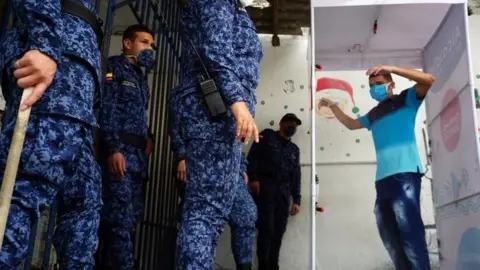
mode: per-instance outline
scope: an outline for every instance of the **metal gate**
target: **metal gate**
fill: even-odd
[[[109,54],[110,44],[116,11],[129,7],[138,22],[150,28],[155,33],[155,65],[148,76],[150,87],[149,122],[155,139],[154,150],[150,158],[149,171],[150,181],[145,185],[146,207],[142,221],[136,227],[134,233],[134,244],[136,264],[134,269],[151,270],[163,270],[174,269],[177,228],[176,216],[177,210],[177,194],[173,177],[173,155],[170,148],[170,140],[168,136],[168,103],[170,90],[177,84],[180,65],[180,49],[181,45],[179,31],[180,6],[178,0],[96,0],[97,11],[106,5],[107,9],[105,16],[101,16],[105,22],[104,31],[105,35],[102,53],[105,62]],[[50,209],[44,211],[38,223],[33,226],[30,238],[30,244],[27,257],[24,263],[24,269],[54,269],[55,261],[55,254],[51,251],[56,212],[54,204]],[[0,4],[0,15],[4,11],[5,16],[0,16],[0,20],[7,21],[8,7],[3,8]],[[7,24],[3,24],[0,34],[0,38]]]

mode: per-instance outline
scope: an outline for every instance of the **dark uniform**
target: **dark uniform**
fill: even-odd
[[[134,263],[131,233],[135,223],[142,217],[144,207],[143,184],[147,178],[148,158],[145,153],[149,134],[147,119],[147,113],[149,97],[149,89],[147,80],[142,70],[136,65],[130,63],[126,56],[115,56],[109,58],[103,96],[103,107],[100,114],[100,120],[102,135],[103,154],[105,158],[115,153],[121,153],[126,161],[126,172],[124,178],[110,174],[105,167],[103,174],[103,194],[104,206],[102,212],[102,239],[104,239],[103,259],[107,265],[105,267],[118,270],[125,269],[132,269]]]
[[[301,199],[300,189],[301,179],[301,175],[299,155],[299,148],[293,142],[280,136],[279,132],[269,129],[261,131],[261,138],[259,143],[253,144],[248,156],[248,173],[251,181],[259,181],[260,185],[260,193],[256,199],[258,210],[258,216],[257,227],[259,231],[257,239],[257,253],[260,269],[278,269],[279,254],[283,235],[285,231],[289,215],[290,203],[290,197],[293,197],[293,203],[300,205]]]
[[[185,5],[181,21],[183,42],[180,81],[180,85],[172,91],[170,104],[172,116],[179,118],[186,145],[187,183],[183,217],[178,239],[177,270],[197,270],[212,269],[214,262],[214,255],[219,236],[230,213],[235,196],[241,161],[241,145],[236,139],[236,122],[229,109],[232,104],[243,101],[248,105],[253,116],[256,102],[255,90],[259,82],[259,65],[263,52],[255,27],[244,8],[241,9],[239,0],[189,0]],[[211,116],[205,105],[203,97],[197,86],[200,77],[206,75],[190,41],[194,44],[224,98],[228,112],[226,119],[212,122]]]
[[[6,114],[0,137],[0,172],[4,170],[22,94],[13,75],[15,62],[27,51],[37,50],[51,57],[57,64],[57,70],[52,83],[40,99],[32,108],[19,167],[3,245],[0,255],[0,269],[17,269],[25,258],[28,246],[31,226],[38,218],[41,209],[52,204],[58,193],[59,203],[58,221],[54,241],[59,263],[62,269],[93,269],[94,253],[98,244],[97,233],[100,219],[101,197],[101,180],[99,167],[95,160],[93,150],[93,129],[96,125],[93,109],[95,90],[99,89],[101,80],[100,53],[96,34],[92,26],[83,19],[62,12],[61,1],[46,0],[42,1],[28,1],[12,0],[14,27],[7,32],[0,46],[0,67],[3,73],[2,88],[7,101]],[[89,0],[74,1],[89,12],[94,13],[94,2]]]

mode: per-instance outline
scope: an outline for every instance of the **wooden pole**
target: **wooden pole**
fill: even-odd
[[[19,110],[15,126],[9,151],[0,192],[0,252],[2,247],[9,211],[12,197],[17,173],[26,131],[31,110],[29,107],[28,109],[23,111]],[[23,91],[21,103],[32,93],[33,88],[28,88]]]

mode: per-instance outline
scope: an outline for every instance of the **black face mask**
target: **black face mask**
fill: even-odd
[[[284,132],[285,136],[290,137],[294,136],[294,135],[296,132],[296,127],[294,126],[289,126],[284,128]]]

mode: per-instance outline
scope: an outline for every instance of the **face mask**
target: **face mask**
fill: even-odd
[[[286,127],[284,131],[285,136],[290,137],[292,137],[296,132],[296,127],[292,126],[288,126],[290,127]]]
[[[388,95],[388,85],[390,84],[383,84],[381,85],[373,85],[370,89],[370,93],[371,97],[379,102],[380,102],[386,99]]]
[[[244,8],[245,7],[252,5],[253,1],[254,0],[240,0],[240,2]]]
[[[144,67],[148,69],[152,68],[153,64],[154,50],[152,49],[146,49],[139,52],[136,57],[137,63],[140,66]]]

